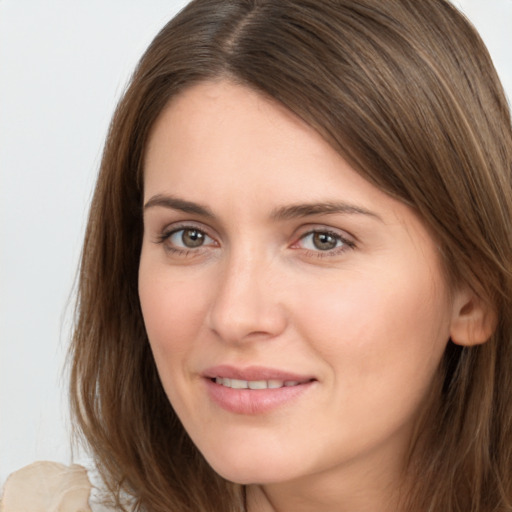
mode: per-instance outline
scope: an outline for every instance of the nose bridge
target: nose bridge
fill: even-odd
[[[282,306],[279,302],[276,285],[273,275],[276,269],[274,264],[263,251],[248,244],[244,244],[228,252],[218,276],[218,286],[210,309],[210,326],[222,340],[229,342],[237,342],[256,337],[273,337],[283,330],[286,322]]]

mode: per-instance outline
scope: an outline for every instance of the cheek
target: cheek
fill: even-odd
[[[328,361],[338,376],[346,382],[350,379],[354,386],[368,385],[369,391],[377,381],[398,386],[406,384],[409,379],[423,386],[429,382],[439,363],[449,337],[449,306],[443,286],[428,275],[413,272],[405,277],[401,268],[395,274],[390,266],[385,275],[377,273],[347,273],[339,282],[316,284],[308,294],[296,293],[298,311],[304,311],[302,317],[308,321],[299,322],[303,333],[324,360]]]
[[[171,364],[179,360],[181,356],[194,348],[194,341],[204,322],[204,313],[206,309],[206,295],[200,291],[204,288],[204,282],[198,284],[192,279],[185,279],[177,277],[171,269],[159,268],[157,272],[153,272],[151,266],[145,264],[142,259],[139,274],[139,296],[146,329],[152,350],[158,367]]]
[[[328,412],[329,416],[325,423],[334,421],[335,442],[330,448],[349,446],[360,447],[362,442],[370,444],[400,431],[406,439],[426,399],[448,339],[447,305],[441,295],[437,297],[432,281],[408,276],[398,284],[391,278],[367,280],[361,275],[347,275],[342,282],[312,288],[308,298],[297,294],[301,301],[297,306],[307,320],[300,323],[301,337],[306,339],[319,358],[327,363],[329,370],[324,373],[326,386],[330,389]]]

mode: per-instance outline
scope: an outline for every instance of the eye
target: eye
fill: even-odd
[[[325,251],[331,250],[335,248],[340,244],[341,244],[341,240],[335,235],[331,233],[327,232],[313,232],[306,235],[301,239],[303,243],[305,248],[312,250],[316,250]]]
[[[179,249],[193,249],[201,247],[201,246],[210,244],[215,241],[205,233],[205,232],[193,227],[188,228],[182,228],[171,232],[165,237],[172,246]]]
[[[340,252],[355,246],[355,243],[345,238],[340,234],[332,231],[316,229],[305,234],[296,242],[295,246],[299,248],[318,253],[338,254]]]

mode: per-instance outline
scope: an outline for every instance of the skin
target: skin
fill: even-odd
[[[139,294],[147,332],[164,389],[188,433],[213,468],[225,478],[247,485],[250,512],[277,511],[396,511],[404,460],[414,426],[426,398],[448,340],[457,325],[464,298],[446,285],[436,244],[413,211],[364,180],[312,129],[280,105],[245,87],[222,80],[194,85],[172,100],[155,124],[146,152],[144,188],[144,235],[139,274]],[[236,414],[221,407],[207,394],[203,370],[219,363],[240,367],[258,365],[315,377],[315,381],[299,396],[262,414]],[[275,212],[294,204],[341,203],[352,207],[339,212],[306,212],[276,218]],[[161,199],[169,196],[204,206],[208,212],[184,211]],[[332,237],[333,249],[315,246],[312,229]],[[192,228],[203,233],[202,245],[187,248]]]

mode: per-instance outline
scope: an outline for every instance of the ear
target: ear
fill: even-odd
[[[495,312],[491,305],[483,300],[472,290],[468,286],[463,289],[456,292],[453,303],[453,312],[450,331],[451,339],[455,344],[466,346],[471,346],[485,343],[491,336],[495,330],[497,321]]]

